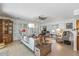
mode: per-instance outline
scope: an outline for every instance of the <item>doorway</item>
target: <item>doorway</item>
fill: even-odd
[[[79,20],[76,21],[76,22],[77,34],[77,50],[79,50]]]

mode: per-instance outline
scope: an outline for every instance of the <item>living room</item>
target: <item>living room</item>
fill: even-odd
[[[78,29],[79,27],[79,4],[77,3],[65,3],[67,4],[63,3],[1,3],[0,6],[0,24],[1,28],[0,29],[1,29],[0,33],[1,31],[0,41],[1,45],[0,43],[0,55],[9,56],[68,56],[68,55],[70,56],[75,55],[75,56],[79,55],[78,49],[79,49]],[[64,53],[64,51],[67,51],[67,53]]]

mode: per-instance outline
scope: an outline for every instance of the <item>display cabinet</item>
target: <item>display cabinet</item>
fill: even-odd
[[[13,21],[12,21],[8,19],[0,19],[0,43],[4,43],[7,44],[13,41]]]

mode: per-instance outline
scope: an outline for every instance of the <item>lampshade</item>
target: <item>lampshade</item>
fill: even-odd
[[[58,28],[55,30],[59,31],[62,29]]]
[[[30,28],[35,28],[35,25],[33,23],[29,23],[28,26]]]

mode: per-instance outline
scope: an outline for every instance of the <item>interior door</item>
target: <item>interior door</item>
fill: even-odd
[[[4,42],[3,41],[3,33],[2,35],[3,31],[3,27],[2,29],[3,26],[1,18],[0,21],[0,43]]]
[[[77,50],[79,50],[79,36],[77,36]]]
[[[77,50],[79,50],[79,20],[77,20],[76,23],[76,28],[78,29],[77,32]]]

